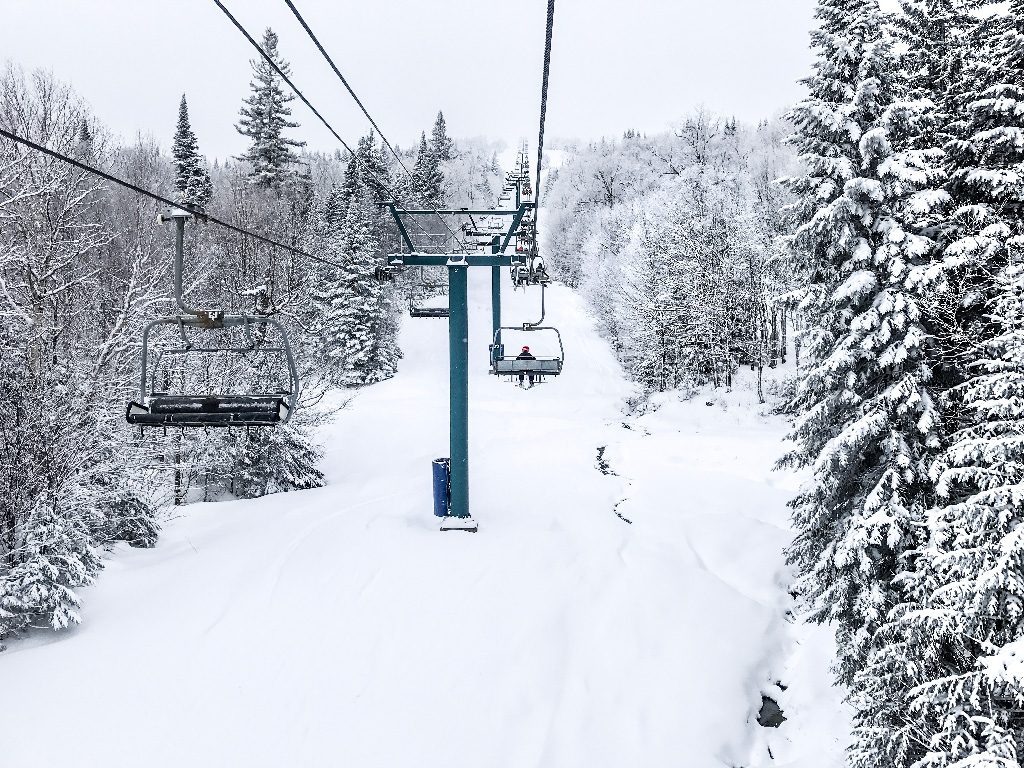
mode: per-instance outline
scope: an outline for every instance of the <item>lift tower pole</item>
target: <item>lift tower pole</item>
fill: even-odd
[[[397,225],[403,244],[402,252],[388,255],[387,267],[415,266],[444,266],[448,268],[449,288],[450,438],[450,490],[448,514],[442,518],[441,530],[477,530],[477,525],[471,516],[469,502],[469,423],[468,289],[468,270],[472,267],[490,267],[492,271],[492,318],[495,330],[500,329],[500,267],[526,264],[525,254],[507,253],[508,247],[524,216],[535,205],[529,201],[521,201],[515,209],[491,210],[400,210],[394,202],[386,203]],[[507,217],[512,219],[506,232],[493,238],[489,253],[429,253],[417,252],[402,217],[452,215]]]
[[[501,266],[495,265],[491,268],[492,318],[492,331],[491,340],[496,345],[501,343],[500,335],[501,321]],[[496,255],[500,253],[501,241],[501,237],[496,235],[493,239],[491,244],[492,254]]]
[[[469,394],[468,371],[468,264],[464,260],[460,263],[453,259],[448,262],[449,290],[450,424],[450,504],[449,519],[442,520],[442,530],[459,529],[476,530],[476,525],[469,513],[469,490],[468,403]]]

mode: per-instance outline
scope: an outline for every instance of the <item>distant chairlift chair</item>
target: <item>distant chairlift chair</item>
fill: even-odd
[[[409,313],[412,318],[447,318],[451,315],[448,307],[433,307],[417,304],[411,295],[409,301]],[[420,286],[428,290],[436,291],[444,288],[443,285],[428,283],[424,270],[421,266],[420,271]]]
[[[127,423],[140,426],[185,427],[266,427],[286,423],[294,412],[299,392],[299,380],[287,332],[277,320],[260,315],[225,315],[222,310],[198,310],[187,307],[182,298],[183,245],[184,222],[192,215],[175,209],[166,217],[175,221],[176,229],[174,272],[175,299],[181,311],[178,315],[154,319],[145,326],[142,340],[140,401],[128,403],[126,415]],[[269,353],[283,356],[287,367],[288,387],[279,391],[239,394],[231,393],[174,394],[156,390],[156,370],[150,371],[150,336],[153,329],[163,325],[177,326],[182,343],[180,347],[162,350],[157,357],[157,365],[164,355],[174,356]],[[190,343],[186,329],[227,329],[241,327],[247,342],[244,346],[223,346],[197,347]],[[254,335],[253,328],[274,327],[280,339],[278,346],[267,346],[261,336]]]

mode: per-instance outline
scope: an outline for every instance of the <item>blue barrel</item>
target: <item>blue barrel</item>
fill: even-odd
[[[439,458],[432,461],[433,479],[433,493],[434,515],[443,518],[449,514],[450,504],[450,458]]]

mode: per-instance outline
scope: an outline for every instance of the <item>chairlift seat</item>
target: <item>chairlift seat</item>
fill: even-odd
[[[496,375],[505,375],[516,376],[520,374],[538,376],[558,376],[562,370],[562,359],[556,358],[521,359],[515,358],[497,358],[492,365],[492,373]]]
[[[254,426],[273,426],[287,421],[290,414],[289,406],[282,394],[267,395],[155,395],[147,398],[145,404],[134,402],[129,403],[126,416],[128,423],[142,426],[211,427]]]
[[[451,315],[448,307],[422,307],[412,306],[409,310],[410,316],[414,318],[447,318]]]

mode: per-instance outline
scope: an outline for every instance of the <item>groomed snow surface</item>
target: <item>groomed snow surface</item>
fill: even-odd
[[[386,766],[426,768],[717,766],[840,767],[850,724],[829,670],[833,655],[830,632],[789,623],[783,548],[788,540],[786,501],[799,479],[772,470],[786,427],[779,417],[761,415],[747,372],[733,391],[655,398],[642,415],[624,416],[632,389],[574,293],[558,286],[548,290],[548,318],[565,336],[564,376],[527,391],[486,375],[489,274],[471,273],[471,503],[480,533],[440,532],[431,511],[430,461],[447,453],[447,321],[406,319],[401,335],[405,358],[396,379],[360,391],[325,431],[327,488],[254,500],[190,505],[167,524],[156,550],[116,549],[96,585],[83,591],[83,625],[65,633],[37,633],[0,653],[0,768],[67,766]],[[505,291],[507,323],[537,319],[540,293]],[[763,692],[779,700],[788,720],[775,730],[756,724]]]

